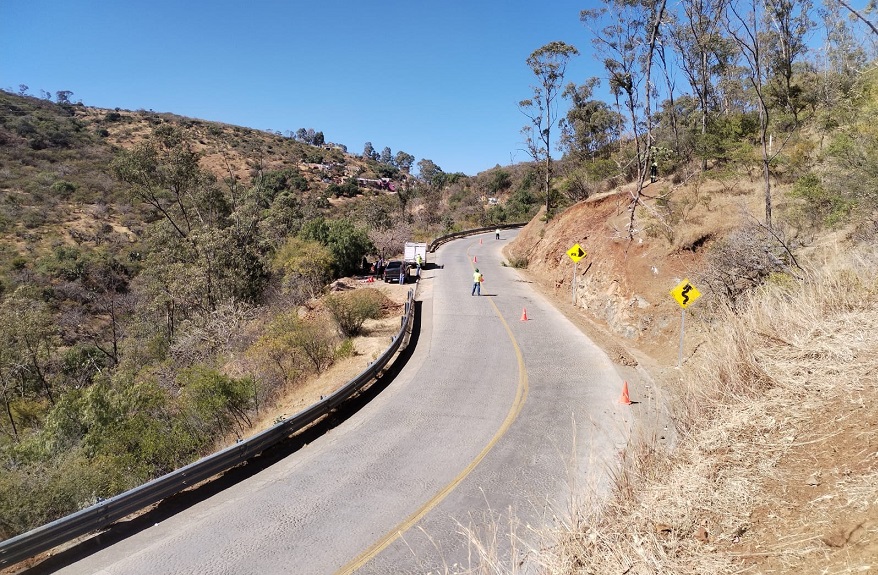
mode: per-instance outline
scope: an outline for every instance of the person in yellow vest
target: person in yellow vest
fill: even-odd
[[[473,275],[473,281],[474,281],[471,295],[480,295],[480,288],[481,284],[484,280],[484,276],[480,272],[478,268],[476,268]]]

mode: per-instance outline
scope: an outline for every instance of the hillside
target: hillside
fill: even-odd
[[[488,212],[488,185],[481,179],[446,173],[427,159],[419,166],[430,178],[411,176],[413,157],[398,154],[396,159],[350,154],[337,144],[310,143],[293,136],[143,110],[101,109],[0,92],[0,441],[0,538],[10,537],[161,475],[292,413],[362,370],[381,349],[389,326],[397,321],[407,286],[361,284],[363,261],[398,256],[405,240],[421,240],[515,216],[523,220],[536,203],[520,180],[505,178],[502,193],[518,183],[516,209]]]
[[[787,108],[776,119],[780,151],[771,159],[760,154],[757,114],[748,106],[715,114],[712,134],[665,123],[655,126],[661,176],[638,192],[634,143],[621,136],[581,148],[557,164],[551,219],[540,213],[540,177],[533,165],[508,166],[470,177],[431,167],[416,178],[398,166],[274,133],[148,111],[104,110],[0,93],[0,379],[4,402],[0,422],[0,537],[18,533],[169,471],[307,404],[370,361],[393,322],[404,287],[360,284],[362,257],[396,256],[407,239],[427,240],[453,230],[530,219],[506,254],[612,357],[627,380],[645,432],[621,457],[617,495],[609,502],[589,501],[569,523],[579,529],[550,534],[552,553],[538,555],[550,572],[651,573],[801,572],[817,564],[828,573],[862,570],[876,553],[876,422],[867,407],[876,399],[874,239],[878,233],[873,165],[878,164],[874,78],[865,75],[845,90],[828,91],[795,121]],[[668,292],[685,277],[704,294],[687,311],[682,367],[678,367],[681,310]],[[336,315],[345,306],[363,316],[361,333],[344,333]],[[578,264],[575,295],[568,249],[578,242],[589,254]],[[774,218],[765,223],[764,172],[773,190]]]
[[[527,275],[555,299],[556,305],[607,351],[631,385],[632,409],[639,415],[645,436],[626,450],[614,497],[606,504],[585,493],[580,517],[568,519],[576,528],[547,534],[554,551],[539,557],[547,572],[642,573],[731,573],[873,572],[878,549],[878,421],[869,406],[878,401],[878,341],[875,330],[878,289],[874,249],[863,240],[875,233],[871,220],[815,235],[788,226],[801,204],[786,187],[775,190],[783,213],[778,230],[795,250],[797,265],[773,271],[770,284],[728,306],[728,273],[743,281],[730,255],[783,249],[756,221],[762,202],[760,189],[743,173],[733,184],[710,181],[709,175],[696,186],[660,179],[640,209],[633,238],[626,233],[632,199],[629,190],[615,190],[576,204],[549,221],[536,217],[505,251],[510,262],[527,262]],[[702,291],[702,298],[687,309],[683,368],[677,368],[681,309],[668,292],[686,277]],[[578,264],[575,306],[571,294],[572,264],[565,251],[578,242],[589,255]],[[655,233],[672,206],[684,206],[671,234]]]

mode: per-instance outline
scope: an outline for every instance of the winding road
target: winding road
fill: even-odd
[[[504,266],[501,250],[517,232],[504,230],[499,241],[491,233],[448,242],[432,255],[431,267],[423,271],[418,293],[420,320],[414,348],[403,368],[383,391],[344,422],[313,440],[310,444],[150,526],[88,552],[76,561],[52,567],[52,573],[112,575],[155,574],[412,574],[463,571],[480,563],[478,546],[484,544],[509,565],[534,541],[534,528],[564,520],[573,497],[585,489],[599,492],[607,487],[607,468],[626,440],[632,421],[627,408],[618,403],[622,383],[610,359],[512,268]],[[470,296],[474,266],[486,276],[481,296]],[[520,540],[513,554],[508,533],[513,525]]]

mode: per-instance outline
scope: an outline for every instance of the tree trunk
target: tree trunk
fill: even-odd
[[[767,139],[768,123],[767,113],[763,102],[760,112],[760,128],[761,134],[762,156],[764,184],[765,198],[765,224],[767,228],[772,229],[772,204],[770,174],[770,158]]]
[[[25,338],[25,346],[27,349],[30,361],[37,376],[44,389],[51,404],[55,406],[55,401],[50,386],[41,369],[38,362],[38,350],[39,342],[34,343],[29,340],[29,338]]]
[[[705,77],[705,72],[707,68],[707,52],[702,48],[701,56],[702,60],[702,65],[701,69],[702,75],[702,87],[700,91],[701,117],[701,124],[702,144],[704,141],[707,130],[706,131],[708,108],[708,102],[707,91],[708,81]],[[707,158],[706,156],[701,159],[701,169],[702,173],[707,171]]]
[[[630,239],[634,238],[635,216],[644,184],[647,166],[652,150],[653,143],[651,99],[651,74],[656,44],[667,0],[661,0],[655,13],[655,18],[651,26],[646,56],[644,88],[645,95],[644,114],[646,122],[646,139],[645,146],[641,150],[641,140],[638,135],[637,125],[634,110],[633,96],[629,93],[633,120],[634,133],[637,151],[638,178],[636,192],[632,203],[628,234]]]
[[[3,397],[5,409],[12,427],[14,437],[17,443],[19,440],[17,429],[11,409],[10,403],[5,388],[3,390]]]
[[[551,200],[550,191],[551,169],[551,158],[550,153],[547,152],[546,158],[545,173],[545,179],[544,181],[546,197],[546,216],[547,222],[550,218],[550,198]]]

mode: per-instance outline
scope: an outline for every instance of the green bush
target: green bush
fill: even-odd
[[[334,183],[329,185],[325,194],[335,197],[348,197],[348,198],[357,196],[360,192],[358,187],[355,183],[347,182],[340,185]]]
[[[247,412],[253,404],[256,383],[250,378],[235,379],[222,374],[215,370],[200,366],[182,370],[177,379],[183,390],[184,399],[191,412],[198,419],[199,427],[204,428],[208,436],[220,436],[227,432],[230,425],[234,423],[242,433],[251,423]]]
[[[824,187],[819,177],[812,173],[807,173],[796,181],[791,190],[790,196],[804,200],[806,205],[802,211],[803,217],[810,220],[811,224],[825,223],[831,226],[838,223],[847,217],[854,204],[852,201],[831,192]]]
[[[51,190],[57,193],[61,198],[66,199],[77,190],[77,187],[74,183],[62,180],[54,182],[51,186]]]
[[[303,239],[317,241],[329,248],[333,256],[333,270],[336,277],[341,277],[353,274],[360,270],[363,255],[374,251],[374,247],[366,232],[348,219],[328,220],[321,218],[316,218],[304,225],[300,234]]]
[[[0,474],[0,538],[5,539],[32,529],[79,510],[136,485],[128,474],[125,455],[107,459],[88,459],[78,450],[61,455],[50,462],[27,465]]]
[[[335,359],[343,359],[355,356],[357,353],[353,343],[353,340],[349,338],[345,338],[341,343],[335,350]]]
[[[382,305],[386,298],[382,292],[373,288],[366,288],[347,293],[331,294],[325,298],[325,303],[341,334],[345,337],[354,337],[361,334],[366,319],[377,319],[381,314]]]

